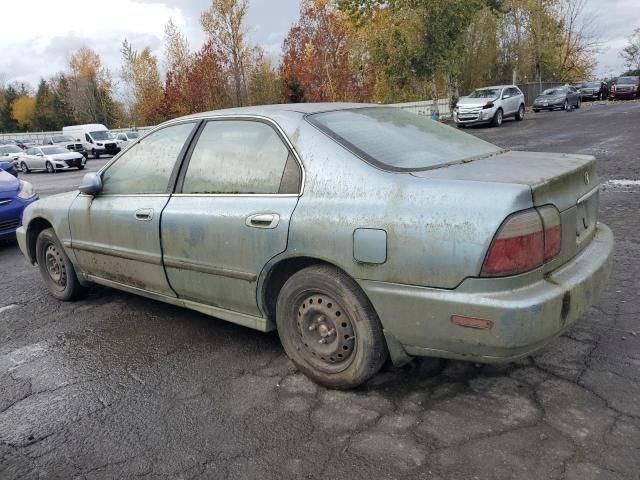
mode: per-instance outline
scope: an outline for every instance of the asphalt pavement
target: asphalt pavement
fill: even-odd
[[[470,128],[466,131],[507,148],[597,155],[602,185],[600,219],[613,229],[616,239],[613,273],[601,300],[569,332],[532,357],[511,364],[492,366],[453,361],[419,360],[402,369],[388,368],[358,391],[338,392],[318,387],[296,371],[284,355],[276,334],[263,334],[179,308],[102,287],[93,287],[84,301],[61,303],[48,296],[36,269],[28,265],[13,242],[0,247],[0,479],[218,479],[441,479],[445,480],[554,479],[640,479],[640,145],[640,102],[620,102],[608,104],[588,104],[578,111],[528,114],[523,122],[505,121],[502,128]],[[75,187],[85,172],[24,175],[44,196]],[[89,170],[97,170],[104,161],[89,160]]]

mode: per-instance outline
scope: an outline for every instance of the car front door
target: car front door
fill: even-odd
[[[289,223],[302,187],[302,169],[289,143],[276,125],[263,120],[237,119],[210,120],[203,126],[193,150],[185,161],[176,192],[162,214],[161,231],[165,266],[169,283],[180,298],[226,310],[254,316],[260,316],[256,293],[259,274],[269,260],[286,249]]]
[[[519,106],[519,100],[518,91],[514,88],[509,88],[505,90],[506,94],[511,97],[507,100],[509,108],[509,114],[514,114],[518,112]]]
[[[77,258],[82,271],[92,276],[94,280],[104,280],[167,296],[175,296],[167,281],[162,263],[162,252],[159,235],[161,214],[168,201],[175,182],[179,165],[187,146],[195,131],[198,122],[190,121],[165,127],[153,133],[124,153],[101,173],[103,186],[102,191],[94,197],[80,194],[70,206],[69,219],[71,234],[71,247]]]

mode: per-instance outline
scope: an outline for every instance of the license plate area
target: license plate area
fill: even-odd
[[[599,204],[599,189],[597,188],[590,192],[586,196],[579,200],[576,206],[576,241],[577,245],[581,245],[585,240],[590,239],[594,232],[596,227]]]

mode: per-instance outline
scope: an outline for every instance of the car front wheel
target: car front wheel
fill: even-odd
[[[36,258],[40,272],[50,294],[56,298],[63,301],[69,301],[75,299],[83,293],[84,289],[79,282],[74,268],[63,248],[60,241],[52,228],[47,228],[38,235],[36,242]]]
[[[20,163],[20,168],[23,173],[29,173],[30,171],[30,170],[25,162],[24,161]]]
[[[46,171],[49,173],[55,173],[56,171],[55,167],[49,162],[47,162],[45,166],[46,166]]]
[[[518,121],[522,121],[524,119],[525,113],[525,109],[524,105],[520,105],[520,107],[516,116],[516,120]]]
[[[276,317],[278,332],[285,351],[294,364],[312,380],[329,388],[343,389],[354,388],[364,383],[378,372],[388,357],[388,353],[381,324],[371,303],[355,281],[333,266],[320,265],[306,268],[292,275],[282,288],[277,300]]]
[[[498,109],[498,110],[495,114],[492,121],[492,125],[495,127],[499,127],[502,125],[503,119],[503,113],[502,109]]]

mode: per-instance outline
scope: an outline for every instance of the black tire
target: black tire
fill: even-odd
[[[463,124],[456,124],[457,128],[461,129],[465,128],[465,125]]]
[[[563,110],[567,111],[569,107],[569,103],[568,99],[565,99],[564,106],[563,105]]]
[[[496,113],[495,113],[491,123],[491,125],[495,127],[499,127],[502,125],[503,119],[503,112],[501,108],[500,107]]]
[[[50,162],[46,162],[45,166],[48,173],[56,173],[56,170],[54,166]]]
[[[80,165],[79,167],[78,165],[78,170],[82,170],[86,167],[84,165]]]
[[[54,297],[62,301],[70,301],[78,297],[83,294],[85,290],[79,282],[74,267],[65,252],[60,241],[52,228],[47,228],[38,235],[36,242],[36,258],[41,274],[49,292]]]
[[[364,383],[378,372],[387,359],[388,353],[380,321],[371,303],[355,281],[333,266],[318,265],[303,269],[290,277],[279,292],[276,309],[276,317],[278,332],[285,351],[294,364],[306,375],[314,381],[329,388],[342,389],[354,388]]]
[[[578,109],[582,108],[581,107],[581,104],[582,102],[580,98],[578,98],[576,104],[575,108]]]
[[[20,168],[23,173],[30,173],[30,170],[25,162],[24,161],[20,163]]]
[[[536,113],[540,112],[540,110],[538,109],[533,109],[533,112]]]
[[[100,154],[94,149],[92,150],[92,154],[95,159],[99,159],[100,158]]]
[[[520,121],[524,120],[525,112],[525,108],[524,104],[521,104],[515,118],[516,118],[516,121]]]

